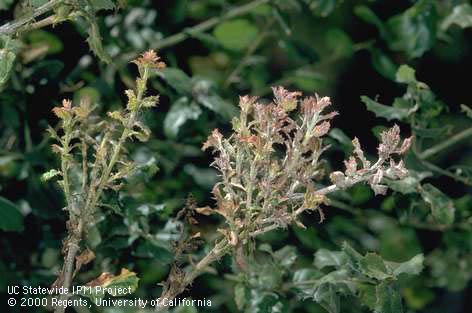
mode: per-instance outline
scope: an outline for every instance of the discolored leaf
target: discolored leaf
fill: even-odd
[[[120,273],[120,274],[116,276],[108,272],[104,272],[98,277],[85,285],[87,287],[93,287],[81,291],[80,295],[87,297],[94,301],[103,298],[107,294],[114,297],[119,296],[125,296],[130,294],[128,293],[134,293],[138,286],[139,279],[135,273],[123,268]],[[119,290],[125,290],[124,294]]]

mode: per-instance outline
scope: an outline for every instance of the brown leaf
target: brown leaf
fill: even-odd
[[[199,214],[203,215],[208,216],[214,213],[215,211],[211,208],[208,206],[204,206],[206,207],[201,207],[195,208],[195,211]]]
[[[94,259],[95,259],[95,255],[94,252],[87,248],[87,249],[83,251],[80,255],[76,256],[76,261],[75,268],[73,276],[73,278],[83,265],[85,265],[89,263]]]

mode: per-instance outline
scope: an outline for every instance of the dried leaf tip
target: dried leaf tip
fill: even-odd
[[[68,116],[70,116],[70,112],[72,108],[72,103],[70,100],[66,99],[65,98],[62,102],[62,106],[56,107],[53,108],[52,111],[57,117],[61,119],[65,119]]]
[[[275,98],[274,101],[277,105],[283,108],[286,112],[292,111],[297,108],[298,99],[302,94],[303,93],[297,91],[295,92],[290,92],[284,88],[280,86],[275,86],[277,87],[272,87],[272,90]]]
[[[142,55],[135,60],[131,62],[134,63],[138,65],[139,66],[143,66],[151,68],[158,70],[162,69],[166,67],[166,65],[164,62],[160,61],[161,59],[154,50],[150,49],[142,54]]]
[[[221,133],[220,133],[218,129],[214,129],[212,133],[204,143],[202,147],[203,152],[204,151],[211,147],[214,147],[218,149],[221,145],[221,141],[223,137]]]
[[[240,96],[239,99],[239,105],[242,111],[247,112],[249,112],[253,107],[256,102],[257,102],[258,98],[253,96],[246,95],[244,96]]]
[[[68,109],[66,110],[70,110],[72,106],[72,104],[71,100],[67,99],[63,99],[62,104],[63,108]]]

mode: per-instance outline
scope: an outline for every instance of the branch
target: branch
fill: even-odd
[[[255,8],[261,5],[269,3],[272,0],[255,0],[244,5],[234,8],[230,10],[226,13],[218,17],[213,17],[201,23],[189,28],[186,28],[182,31],[176,34],[172,35],[154,43],[149,47],[152,49],[158,50],[166,48],[177,44],[184,41],[189,38],[193,36],[193,34],[198,33],[204,32],[210,29],[215,26],[222,21],[246,14]],[[134,59],[137,55],[133,52],[123,55],[123,59],[126,60]]]
[[[201,259],[190,271],[185,273],[183,277],[177,277],[177,279],[173,279],[172,275],[169,276],[167,280],[164,284],[164,289],[160,297],[162,299],[166,299],[171,300],[181,293],[190,285],[191,285],[196,278],[197,277],[204,272],[207,267],[212,263],[220,259],[229,252],[229,247],[230,245],[227,239],[225,237],[215,245],[206,256]],[[157,308],[157,312],[166,310],[166,306]]]
[[[464,130],[454,135],[448,139],[436,145],[425,150],[419,155],[421,159],[426,159],[453,145],[458,142],[470,136],[472,136],[472,127],[469,128]]]
[[[0,35],[10,35],[15,33],[21,28],[27,24],[34,21],[38,17],[44,14],[63,2],[65,0],[50,0],[50,1],[39,7],[32,12],[32,13],[20,18],[17,20],[11,21],[1,26],[0,27]]]

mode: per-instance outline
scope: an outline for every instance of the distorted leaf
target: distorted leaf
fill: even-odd
[[[99,59],[106,63],[112,63],[112,60],[108,52],[106,52],[102,43],[102,38],[100,34],[99,27],[95,18],[89,18],[88,21],[89,25],[88,26],[88,36],[87,41],[90,48]]]
[[[384,105],[378,102],[373,100],[366,96],[361,96],[361,101],[365,104],[367,109],[372,112],[378,117],[382,117],[388,120],[403,120],[411,114],[411,111],[408,109]]]

